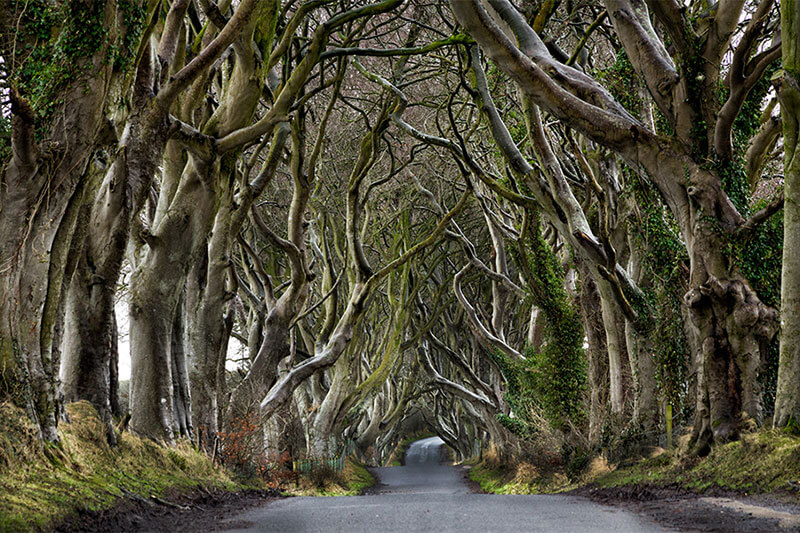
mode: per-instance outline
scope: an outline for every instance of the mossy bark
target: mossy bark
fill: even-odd
[[[782,270],[780,356],[774,422],[774,426],[800,425],[800,126],[800,0],[781,0],[781,31],[784,74],[779,82],[779,93],[783,123],[785,203],[784,210],[784,241]]]
[[[0,396],[24,406],[45,440],[56,441],[58,398],[56,387],[59,370],[58,350],[54,348],[57,322],[61,317],[68,262],[94,149],[103,144],[103,128],[106,99],[113,74],[112,62],[108,61],[109,48],[118,36],[116,28],[116,2],[84,2],[71,4],[62,25],[51,41],[53,54],[67,54],[67,62],[48,79],[49,69],[33,74],[34,81],[43,82],[53,90],[39,100],[33,100],[35,95],[25,93],[25,82],[11,91],[12,133],[12,157],[4,167],[0,187],[0,340]],[[0,53],[12,67],[9,75],[22,81],[31,71],[18,72],[11,58],[23,48],[24,28],[29,24],[38,24],[37,12],[23,10],[17,14],[14,27],[0,27],[0,33],[16,36],[0,44]],[[61,49],[68,44],[84,51],[76,58],[73,49]],[[30,42],[26,54],[36,46],[43,47],[48,43]],[[91,12],[91,23],[80,19]],[[2,7],[12,13],[15,8],[9,4]],[[96,32],[105,35],[107,39],[96,39]],[[4,48],[13,41],[18,48]],[[7,20],[4,12],[0,25]]]

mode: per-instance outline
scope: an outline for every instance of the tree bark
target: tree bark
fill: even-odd
[[[595,280],[600,300],[605,337],[606,350],[608,359],[609,393],[611,412],[620,417],[625,411],[626,400],[625,359],[625,329],[620,327],[619,315],[613,300],[612,288],[602,280]]]
[[[580,302],[588,346],[587,351],[588,363],[589,391],[590,395],[589,404],[589,441],[593,446],[598,446],[601,440],[609,392],[608,381],[608,359],[605,347],[606,338],[600,309],[601,307],[600,298],[594,282],[585,268],[581,268],[581,283]]]
[[[184,66],[185,51],[181,44],[183,18],[189,5],[188,0],[179,0],[171,5],[163,24],[157,50],[146,44],[134,78],[131,108],[114,158],[93,205],[90,228],[82,262],[89,271],[82,279],[91,279],[92,290],[99,295],[92,300],[93,331],[83,331],[88,337],[83,346],[102,336],[107,329],[113,306],[113,297],[131,230],[148,194],[158,166],[162,161],[169,137],[182,133],[185,126],[170,116],[171,109],[180,94],[209,68],[228,47],[248,22],[257,4],[254,0],[242,0],[233,15],[215,37],[204,42],[206,46]],[[131,324],[132,366],[131,395],[131,428],[139,433],[171,442],[172,414],[171,360],[161,361],[148,369],[152,357],[140,353],[133,343],[152,349],[169,348],[171,341],[171,324],[176,301],[158,302],[153,296],[139,292],[131,304],[132,318]],[[132,331],[144,326],[151,311],[167,313],[157,318],[142,331]],[[190,131],[199,146],[209,140]],[[150,239],[149,228],[136,238]],[[134,275],[137,282],[143,279],[141,275]]]
[[[221,239],[217,227],[220,215],[218,214],[207,251],[201,250],[199,259],[193,266],[187,282],[185,345],[189,351],[188,360],[192,399],[192,420],[203,446],[212,446],[219,429],[219,416],[225,384],[220,379],[220,366],[224,367],[227,357],[228,341],[234,322],[232,295],[226,290],[227,272],[229,268],[225,254],[219,254],[215,245]]]
[[[172,380],[174,411],[174,432],[178,435],[189,437],[193,437],[192,404],[185,346],[186,315],[185,308],[185,297],[182,294],[175,311],[172,326],[170,352]]]
[[[341,357],[334,366],[331,384],[323,402],[315,412],[308,428],[308,456],[319,458],[327,458],[335,454],[339,435],[335,431],[335,422],[346,397],[351,390],[354,384],[353,376],[355,373],[354,361],[347,357]]]
[[[625,327],[626,344],[631,365],[634,393],[634,400],[633,419],[635,423],[640,424],[647,432],[656,428],[658,424],[660,411],[659,407],[653,344],[647,334],[638,333],[630,322],[626,322]],[[635,244],[631,243],[628,265],[629,273],[638,286],[643,287],[649,285],[649,280],[642,279],[642,258],[643,251]]]
[[[703,406],[697,410],[692,443],[695,453],[704,454],[712,442],[719,443],[738,438],[741,423],[749,418],[757,424],[763,423],[762,401],[757,376],[758,369],[765,356],[768,343],[774,334],[776,325],[776,312],[762,304],[749,284],[734,272],[732,276],[727,269],[719,273],[723,278],[718,278],[696,263],[700,260],[712,258],[722,261],[722,243],[715,239],[708,239],[698,252],[697,246],[690,246],[690,256],[693,264],[690,270],[690,289],[684,298],[689,308],[693,332],[698,340],[702,363],[702,374],[698,373],[698,404]],[[706,280],[698,284],[698,278]]]
[[[108,61],[108,48],[119,36],[116,25],[116,2],[99,3],[87,2],[78,6],[62,24],[65,29],[83,23],[73,18],[97,8],[101,17],[92,21],[108,39],[89,55],[76,60],[74,79],[52,96],[54,103],[50,122],[37,132],[37,121],[42,120],[26,98],[15,87],[10,90],[12,129],[11,142],[12,156],[4,168],[0,185],[0,380],[0,398],[13,401],[23,407],[37,426],[41,437],[48,441],[57,441],[58,394],[56,388],[59,371],[58,350],[54,345],[55,323],[60,317],[68,257],[88,179],[88,169],[94,150],[101,143],[106,99],[113,74],[112,61]],[[5,40],[0,52],[12,69],[18,50],[5,48]],[[12,35],[28,22],[23,11],[16,22],[16,28],[0,28]]]
[[[796,0],[781,0],[781,28],[783,63],[784,72],[779,89],[784,136],[784,195],[785,199],[784,214],[784,241],[782,271],[780,356],[774,422],[775,428],[792,425],[796,428],[800,423],[800,355],[800,142],[798,138],[800,134],[800,2]]]

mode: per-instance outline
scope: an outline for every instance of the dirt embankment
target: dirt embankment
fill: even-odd
[[[68,533],[90,531],[101,533],[147,532],[180,532],[217,531],[218,524],[231,515],[254,506],[261,505],[280,496],[278,490],[251,490],[239,492],[230,492],[222,490],[201,490],[183,495],[174,495],[156,500],[149,500],[142,498],[127,498],[120,501],[112,508],[100,511],[83,511],[69,518],[54,530],[59,533]],[[227,522],[226,528],[235,527],[235,523]]]
[[[656,487],[636,484],[614,487],[585,486],[569,493],[585,497],[599,503],[618,507],[648,516],[669,529],[694,532],[765,532],[800,531],[800,506],[787,503],[778,495],[744,496],[740,493],[718,490],[709,490],[701,494],[677,487]]]
[[[648,457],[632,460],[590,480],[590,484],[572,492],[601,503],[623,507],[649,516],[668,527],[684,531],[723,531],[727,532],[780,531],[800,531],[800,437],[778,430],[764,429],[742,435],[739,440],[715,446],[706,457],[698,457],[688,452],[688,434],[680,439],[676,450],[655,449]]]

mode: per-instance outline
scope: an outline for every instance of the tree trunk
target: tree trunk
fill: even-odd
[[[202,440],[207,444],[212,443],[219,429],[220,395],[225,382],[220,380],[220,367],[224,368],[227,355],[228,343],[234,320],[232,295],[226,292],[227,271],[229,267],[227,257],[229,233],[224,230],[225,213],[221,210],[217,215],[207,249],[200,252],[201,259],[194,263],[187,289],[193,293],[187,300],[185,344],[190,349],[189,370],[192,393],[192,409],[194,425],[202,432]]]
[[[593,280],[587,273],[585,268],[581,268],[581,282],[580,302],[586,335],[588,343],[587,354],[588,358],[589,390],[590,397],[589,402],[589,440],[591,444],[597,446],[601,440],[608,396],[608,361],[605,348],[605,333],[600,308],[600,298]]]
[[[187,364],[187,356],[185,348],[186,315],[184,297],[181,297],[174,313],[171,336],[170,357],[172,364],[172,377],[174,410],[173,414],[175,418],[173,427],[176,434],[191,438],[193,434],[192,411],[192,401]]]
[[[110,383],[110,399],[111,412],[113,416],[120,418],[124,415],[120,404],[119,391],[119,351],[118,342],[119,338],[118,323],[116,317],[116,312],[112,309],[112,330],[110,334],[111,338],[109,369]]]
[[[654,347],[647,334],[637,332],[630,321],[626,321],[625,330],[626,344],[630,360],[634,392],[634,404],[633,419],[635,423],[642,425],[646,432],[653,430],[657,427],[660,413],[656,377],[656,367],[654,359]],[[636,244],[632,243],[629,247],[630,253],[628,261],[628,268],[630,276],[641,289],[650,284],[649,280],[642,279],[642,251]]]
[[[658,426],[660,412],[657,391],[655,363],[653,357],[653,345],[647,337],[637,333],[629,321],[625,328],[626,341],[634,377],[634,399],[633,422],[642,425],[646,432],[654,429]]]
[[[36,424],[43,439],[53,442],[58,440],[57,427],[59,361],[53,359],[53,338],[66,261],[66,254],[74,227],[74,217],[70,216],[70,206],[75,200],[61,202],[61,210],[54,205],[50,213],[37,214],[31,225],[33,236],[22,240],[20,250],[0,250],[3,259],[15,264],[0,273],[0,367],[2,382],[0,396],[4,401],[9,400],[23,407]],[[49,224],[42,221],[41,217],[51,217],[61,221],[48,229]]]
[[[541,349],[544,329],[544,315],[539,308],[532,306],[528,326],[527,343],[533,350],[537,351]]]
[[[600,298],[608,361],[609,393],[611,412],[616,415],[621,416],[625,410],[625,359],[624,355],[625,346],[624,329],[619,327],[619,315],[611,293],[612,289],[608,283],[601,280],[596,284]]]
[[[792,425],[796,428],[800,425],[800,155],[800,134],[800,0],[781,0],[782,48],[784,74],[779,88],[784,134],[783,144],[785,153],[784,166],[785,199],[784,214],[784,241],[782,271],[780,356],[774,422],[775,428]]]
[[[333,375],[330,386],[323,402],[313,414],[308,433],[308,454],[313,457],[327,457],[336,452],[336,444],[343,428],[337,428],[336,423],[341,409],[348,395],[355,387],[356,369],[361,360],[351,358],[344,356],[337,361],[333,368]]]
[[[74,59],[73,71],[66,75],[64,88],[51,95],[53,107],[51,118],[40,117],[16,86],[2,96],[10,98],[12,127],[11,138],[12,155],[2,169],[0,186],[0,399],[12,401],[24,408],[45,440],[58,441],[56,430],[58,403],[56,386],[59,372],[59,350],[54,348],[55,322],[59,320],[68,258],[88,177],[88,169],[94,150],[101,142],[106,98],[112,77],[112,61],[108,61],[108,48],[119,36],[116,24],[116,2],[86,2],[74,8],[59,27],[71,32],[77,24],[93,24],[106,38],[93,52]],[[20,74],[14,71],[17,56],[23,48],[22,33],[13,39],[15,49],[5,48],[13,40],[5,39],[0,48],[10,80]],[[31,11],[22,9],[16,22],[16,31],[31,21]],[[87,13],[92,13],[92,21],[77,20]]]
[[[171,355],[173,340],[173,321],[192,261],[205,246],[215,207],[213,191],[208,188],[218,169],[190,159],[173,198],[161,198],[158,203],[170,205],[163,217],[153,222],[152,234],[141,261],[135,268],[131,281],[131,349],[134,369],[151,376],[165,372],[160,378],[172,381],[171,368],[181,362]],[[145,391],[151,387],[148,383],[139,383],[140,374],[136,371],[132,375],[132,391],[140,391],[135,401],[149,403],[149,407],[140,409],[138,405],[132,410],[131,427],[137,432],[160,439],[170,440],[170,432],[180,430],[165,422],[174,417],[174,392],[164,395],[147,397]],[[183,358],[183,335],[174,340],[182,346],[178,357]],[[146,420],[140,415],[151,416],[156,411],[162,414],[155,419]],[[157,420],[164,425],[155,432]],[[163,385],[163,394],[171,387]],[[183,415],[191,414],[189,409]]]
[[[166,301],[158,291],[147,290],[160,280],[146,277],[146,272],[136,271],[131,279],[130,308],[131,379],[130,402],[130,429],[135,433],[157,440],[172,442],[174,437],[174,397],[172,371],[173,366],[170,356],[172,341],[172,330],[174,315],[176,311],[174,302]]]
[[[108,370],[113,354],[109,332],[113,329],[112,321],[117,283],[128,241],[132,219],[142,204],[165,144],[167,123],[148,113],[145,117],[135,117],[127,126],[120,143],[120,153],[107,172],[93,205],[86,244],[70,289],[72,306],[68,307],[66,321],[74,330],[67,342],[68,349],[65,354],[70,361],[103,380],[95,385],[88,384],[86,389],[104,384],[105,394],[110,395]],[[141,412],[136,404],[146,393],[147,388],[139,388],[134,383],[138,375],[135,350],[132,346],[131,414],[139,416]],[[148,308],[132,302],[131,311],[138,316],[137,309]],[[172,321],[172,311],[157,318]],[[155,342],[170,342],[167,331],[165,339],[147,339]],[[166,398],[166,390],[158,386],[159,397]],[[110,403],[103,398],[102,414]],[[155,380],[150,385],[157,382],[161,370],[153,374]],[[157,438],[167,438],[166,434],[159,434]],[[167,373],[161,375],[169,378],[168,366]]]
[[[189,284],[192,295],[188,298],[187,333],[186,345],[191,348],[190,367],[191,384],[196,389],[194,414],[197,418],[195,424],[203,428],[206,443],[210,445],[219,431],[222,412],[228,408],[224,401],[226,379],[225,368],[229,341],[235,318],[234,297],[235,284],[229,272],[233,244],[252,205],[260,190],[251,184],[244,198],[235,198],[233,188],[229,186],[223,188],[207,246],[197,252],[201,261],[195,262]],[[268,178],[259,186],[264,187],[274,171],[285,147],[289,127],[281,123],[277,127],[260,177]],[[252,309],[248,337],[248,354],[251,364],[255,366],[259,348],[266,341],[262,308]],[[251,386],[247,385],[232,396],[231,403],[242,401],[242,393]],[[278,335],[288,333],[288,326],[281,330]],[[277,363],[278,359],[272,357],[267,363]],[[271,381],[275,376],[266,375],[264,379]],[[296,293],[290,290],[286,294],[287,298]],[[245,381],[254,379],[248,374]]]
[[[66,403],[85,400],[93,404],[105,426],[109,442],[113,445],[116,439],[113,427],[113,416],[119,412],[118,391],[118,371],[117,332],[114,308],[116,283],[113,288],[100,280],[86,262],[85,241],[90,233],[90,219],[93,197],[103,176],[95,171],[94,179],[88,185],[88,198],[82,209],[81,222],[84,226],[74,245],[75,264],[66,289],[63,322],[62,360],[61,365],[62,391]],[[104,310],[102,315],[95,313],[99,309]]]
[[[730,272],[722,252],[724,245],[713,229],[701,228],[687,236],[690,254],[690,289],[684,297],[690,311],[692,329],[701,351],[702,373],[698,372],[698,406],[692,439],[693,451],[698,454],[707,453],[710,444],[724,442],[738,438],[741,423],[749,419],[760,425],[763,421],[761,392],[757,377],[757,372],[777,325],[777,313],[763,304],[749,285],[736,271]]]
[[[240,417],[254,409],[265,396],[277,379],[278,363],[290,354],[289,335],[289,321],[292,317],[283,317],[283,309],[277,308],[272,310],[264,322],[263,337],[262,343],[258,353],[243,381],[232,391],[226,419],[234,417]]]
[[[87,273],[85,268],[79,268],[69,289],[67,297],[65,319],[64,357],[62,367],[62,390],[65,402],[73,402],[85,399],[94,405],[107,429],[108,437],[113,444],[114,437],[112,419],[114,413],[113,404],[119,409],[118,401],[112,399],[117,388],[117,374],[118,354],[114,353],[117,345],[117,333],[113,307],[114,303],[114,296],[88,280],[79,278]],[[98,304],[111,310],[109,316],[96,316],[91,312]],[[94,298],[108,298],[110,302],[100,304]],[[103,332],[99,337],[93,337],[95,332]],[[89,293],[85,292],[88,287]]]

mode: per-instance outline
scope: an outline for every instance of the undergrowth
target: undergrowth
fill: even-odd
[[[346,460],[343,470],[338,472],[330,468],[318,468],[307,474],[297,477],[294,487],[286,488],[284,493],[295,496],[353,496],[362,494],[364,490],[375,484],[375,479],[369,472],[363,464],[351,457]]]
[[[729,491],[745,495],[758,494],[770,494],[800,505],[800,438],[782,431],[765,429],[757,432],[744,434],[740,440],[715,446],[709,455],[701,458],[689,454],[687,450],[688,435],[684,436],[675,450],[653,449],[647,457],[629,458],[616,465],[609,464],[604,456],[594,456],[581,462],[581,468],[572,467],[558,455],[540,453],[513,464],[488,457],[470,470],[470,478],[479,484],[484,492],[503,494],[529,494],[562,492],[586,485],[605,488],[633,485],[675,488],[699,493],[719,491]]]
[[[484,460],[471,468],[469,474],[470,479],[478,483],[483,492],[498,494],[535,494],[560,492],[575,487],[561,469],[542,469],[525,460],[512,465],[504,465]]]

